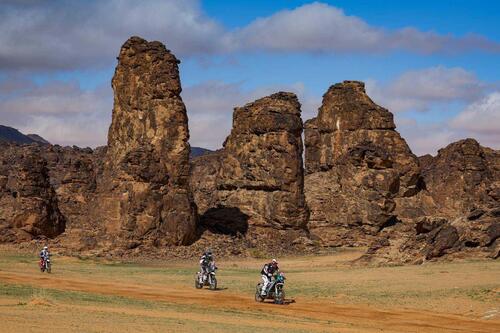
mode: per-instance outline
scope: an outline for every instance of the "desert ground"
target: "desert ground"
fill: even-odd
[[[287,305],[259,304],[253,300],[254,287],[260,278],[258,273],[265,259],[249,258],[228,258],[218,262],[219,291],[195,290],[193,281],[197,267],[196,262],[165,262],[159,261],[119,262],[100,259],[53,256],[53,271],[51,275],[39,272],[36,253],[23,252],[7,247],[0,247],[0,312],[1,332],[194,332],[261,332],[278,329],[284,332],[500,332],[500,261],[473,261],[428,263],[416,266],[369,267],[351,263],[362,252],[351,250],[344,250],[319,256],[308,256],[279,258],[281,268],[286,274]]]

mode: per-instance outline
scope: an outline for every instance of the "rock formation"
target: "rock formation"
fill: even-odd
[[[396,130],[392,114],[376,104],[366,95],[363,82],[347,81],[331,86],[325,94],[317,117],[305,123],[305,172],[302,160],[302,125],[300,104],[295,94],[280,92],[234,109],[232,130],[220,151],[211,152],[198,149],[200,156],[193,154],[191,164],[186,110],[182,101],[177,59],[160,43],[132,37],[121,48],[112,84],[115,93],[112,121],[108,135],[108,146],[95,149],[53,146],[36,136],[24,136],[16,130],[4,127],[0,145],[0,242],[23,242],[38,238],[55,238],[50,241],[61,249],[121,255],[138,250],[142,253],[178,253],[186,257],[209,246],[225,253],[240,255],[248,248],[265,247],[268,252],[292,251],[299,248],[308,251],[319,243],[324,246],[369,246],[367,253],[361,260],[415,263],[441,258],[500,256],[500,152],[480,146],[474,139],[462,140],[440,150],[437,156],[416,157]],[[16,144],[5,141],[23,143],[42,142],[43,144]],[[175,247],[189,244],[198,239],[191,247]]]
[[[437,157],[425,156],[420,159],[427,191],[425,193],[427,201],[431,200],[433,205],[422,203],[422,196],[410,204],[424,207],[425,212],[421,216],[389,229],[374,242],[368,252],[368,257],[375,260],[384,261],[419,263],[423,261],[444,256],[449,257],[472,257],[474,256],[499,258],[500,252],[500,152],[480,146],[478,142],[472,139],[466,139],[451,144],[439,151]]]
[[[290,229],[301,230],[305,229],[308,215],[303,192],[302,133],[302,122],[300,116],[300,104],[295,94],[280,92],[234,109],[232,132],[225,141],[223,150],[200,157],[195,159],[191,183],[200,212],[204,223],[220,229],[236,229],[241,232],[246,232],[246,227],[280,230]],[[241,222],[235,224],[236,219]]]
[[[62,233],[65,229],[65,219],[59,209],[56,194],[50,182],[46,161],[40,152],[40,147],[36,145],[28,146],[19,146],[14,144],[0,143],[0,242],[17,242],[29,240],[39,237],[54,237]]]
[[[112,121],[108,135],[108,145],[103,171],[97,182],[98,199],[95,203],[96,218],[103,223],[107,236],[115,242],[148,242],[154,245],[179,244],[187,244],[193,239],[196,226],[195,207],[188,188],[189,164],[189,155],[190,151],[186,109],[180,96],[181,90],[178,68],[179,61],[160,42],[149,42],[138,37],[131,37],[121,48],[112,84],[114,92],[114,104]]]
[[[487,210],[499,207],[500,197],[500,152],[480,146],[478,142],[472,139],[467,139],[450,144],[446,148],[440,149],[436,157],[422,163],[423,174],[428,191],[433,198],[441,215],[450,218],[460,215],[477,215],[482,210]]]
[[[346,245],[350,246],[365,245],[371,242],[380,230],[397,222],[395,199],[399,197],[412,197],[423,188],[417,156],[413,155],[406,143],[395,130],[392,113],[377,105],[366,95],[363,82],[345,81],[329,88],[325,95],[317,117],[305,123],[306,171],[305,187],[307,203],[311,212],[308,229],[321,240],[322,244],[332,246]]]
[[[102,167],[102,162],[105,152],[105,148],[98,148],[94,150],[89,148],[65,147],[56,145],[44,147],[43,155],[47,161],[47,165],[49,172],[50,181],[55,190],[60,211],[64,216],[66,220],[66,228],[65,233],[58,238],[58,242],[65,248],[79,251],[93,249],[97,244],[97,235],[101,226],[99,222],[90,215],[91,208],[94,204],[96,187],[97,174]]]

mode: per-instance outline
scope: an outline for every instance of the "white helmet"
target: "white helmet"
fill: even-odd
[[[272,259],[272,263],[277,265],[278,263],[276,259]]]
[[[44,246],[44,248],[42,249],[47,250],[48,248],[48,246]]]

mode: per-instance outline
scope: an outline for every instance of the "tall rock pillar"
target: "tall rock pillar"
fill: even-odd
[[[106,233],[130,240],[151,241],[156,245],[187,244],[193,239],[196,226],[196,218],[195,207],[188,187],[190,147],[188,141],[189,137],[188,122],[185,106],[180,96],[181,90],[178,67],[179,60],[159,42],[149,42],[138,37],[131,37],[121,48],[112,84],[114,92],[114,103],[112,121],[108,135],[108,145],[102,176],[98,185],[101,196],[96,204],[104,221]]]
[[[296,96],[291,93],[280,92],[263,98],[235,109],[233,116],[233,127],[231,133],[226,139],[221,160],[222,165],[217,183],[219,204],[228,207],[235,207],[249,217],[248,224],[254,227],[271,227],[275,229],[304,229],[307,222],[307,209],[305,204],[302,153],[302,125],[300,105]]]

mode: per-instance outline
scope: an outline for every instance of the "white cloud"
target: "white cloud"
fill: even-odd
[[[488,85],[478,79],[475,74],[458,67],[450,68],[439,66],[424,69],[405,72],[398,77],[387,84],[380,84],[373,80],[367,80],[367,92],[376,102],[386,107],[393,112],[414,111],[428,111],[432,106],[452,102],[470,102],[482,96],[488,88]]]
[[[75,82],[50,81],[42,85],[38,85],[27,79],[19,78],[8,78],[0,83],[0,118],[2,124],[18,128],[21,132],[39,134],[50,142],[65,145],[98,146],[106,143],[107,131],[111,118],[112,98],[111,88],[102,87],[92,90],[84,90]]]
[[[50,81],[41,86],[23,78],[13,78],[0,82],[0,114],[1,124],[17,128],[24,133],[33,133],[38,134],[55,144],[86,146],[94,147],[106,144],[108,127],[111,121],[112,105],[112,92],[110,87],[100,87],[94,90],[83,90],[74,82]],[[302,108],[304,119],[315,115],[321,99],[307,94],[302,83],[290,85],[262,87],[255,89],[244,90],[241,84],[216,81],[206,81],[183,89],[182,95],[189,116],[190,141],[191,145],[214,149],[219,149],[232,128],[232,116],[234,107],[240,106],[257,99],[281,90],[295,92],[303,104]],[[12,89],[23,86],[22,90]]]
[[[317,52],[340,51],[359,51],[379,48],[378,44],[383,38],[383,31],[370,26],[362,20],[353,16],[346,16],[342,10],[322,3],[314,3],[299,7],[293,10],[283,10],[271,16],[257,19],[232,35],[232,43],[239,48],[255,48],[276,51],[308,51]]]
[[[177,55],[184,56],[195,54],[212,53],[221,49],[219,36],[225,32],[216,22],[205,16],[196,0],[153,0],[147,1],[115,0],[95,1],[97,0],[81,2],[63,1],[37,1],[30,5],[0,4],[0,55],[0,70],[16,69],[49,71],[55,69],[87,68],[112,64],[122,43],[132,35],[140,35],[145,38],[166,41],[167,47],[172,49]]]
[[[284,10],[267,17],[257,19],[245,27],[231,33],[229,37],[232,46],[238,49],[254,49],[273,51],[324,52],[388,52],[396,50],[402,50],[421,54],[442,53],[453,53],[474,51],[500,52],[500,44],[489,40],[484,37],[470,34],[463,37],[457,37],[449,35],[441,35],[434,32],[421,31],[415,28],[407,27],[396,30],[387,30],[382,27],[371,26],[359,17],[346,15],[341,9],[323,3],[315,2],[290,10]]]
[[[460,138],[459,134],[449,128],[448,124],[444,122],[424,123],[419,122],[413,118],[407,117],[400,113],[401,114],[395,114],[395,121],[397,128],[401,135],[406,141],[410,147],[413,153],[419,156],[426,154],[436,155],[437,151],[452,142],[459,140]]]
[[[302,119],[309,119],[317,114],[317,109],[321,102],[321,97],[310,95],[305,89],[301,82],[290,85],[260,87],[256,89],[243,89],[241,84],[237,83],[226,83],[218,81],[206,81],[199,84],[184,88],[182,96],[187,108],[189,118],[190,138],[191,145],[212,149],[217,149],[222,147],[222,143],[229,134],[232,127],[232,117],[234,107],[241,106],[252,101],[279,91],[289,91],[297,94],[302,105]]]
[[[163,41],[178,57],[196,56],[201,58],[215,54],[255,51],[276,52],[329,53],[381,53],[401,50],[421,54],[471,52],[500,52],[500,44],[481,36],[469,35],[459,37],[423,31],[410,27],[394,30],[389,30],[369,24],[359,17],[347,15],[339,8],[317,2],[301,6],[292,10],[283,10],[267,17],[259,18],[245,26],[230,30],[205,14],[197,0],[153,0],[145,1],[123,0],[90,0],[85,2],[40,0],[19,2],[12,1],[0,3],[0,70],[30,70],[47,71],[65,69],[92,68],[109,65],[113,62],[121,44],[132,35]]]
[[[476,138],[485,144],[494,148],[499,149],[500,147],[500,91],[497,91],[490,94],[484,98],[473,103],[467,106],[461,113],[451,120],[450,124],[451,128],[465,133],[469,136]]]
[[[500,149],[500,92],[496,91],[491,93],[485,97],[470,103],[460,112],[455,117],[439,122],[419,122],[414,119],[406,117],[404,113],[399,113],[395,115],[395,119],[398,130],[407,141],[414,153],[421,155],[429,153],[436,154],[439,149],[444,147],[453,142],[467,138],[475,138],[481,145],[496,149]]]

